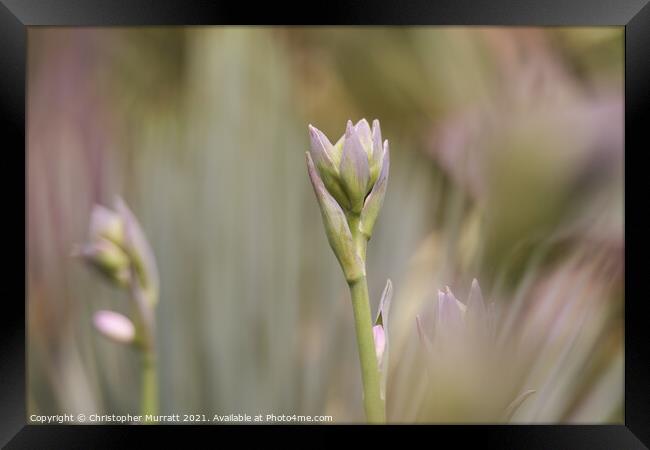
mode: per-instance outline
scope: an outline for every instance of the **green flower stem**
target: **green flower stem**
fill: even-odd
[[[150,415],[158,415],[158,382],[156,360],[154,352],[150,350],[144,350],[142,354],[142,374],[141,397],[141,413],[143,416]]]
[[[357,253],[364,265],[365,270],[367,239],[361,232],[359,228],[360,219],[360,215],[350,214],[346,216],[356,248]]]
[[[157,368],[157,358],[155,340],[155,313],[153,306],[157,301],[156,294],[141,283],[141,279],[137,277],[137,271],[132,266],[132,275],[134,284],[131,290],[133,310],[133,315],[136,319],[138,333],[137,346],[140,354],[141,366],[141,387],[140,412],[145,418],[144,423],[152,423],[146,419],[146,415],[158,415],[159,411],[158,379]]]
[[[372,325],[366,276],[349,284],[354,312],[356,335],[361,366],[364,397],[364,407],[367,418],[370,423],[385,423],[385,410],[384,403],[380,396],[380,380],[372,330]]]
[[[351,295],[355,322],[355,326],[362,376],[364,407],[367,419],[371,423],[385,423],[385,405],[380,394],[380,378],[372,328],[372,321],[366,275],[348,282]],[[367,240],[358,229],[358,216],[349,217],[350,226],[357,248],[357,252],[365,265],[366,248]]]

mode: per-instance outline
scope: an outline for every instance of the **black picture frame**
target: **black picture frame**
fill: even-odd
[[[455,442],[454,446],[476,441],[481,447],[543,449],[633,449],[650,447],[650,354],[645,279],[648,224],[644,191],[643,155],[650,150],[644,131],[649,122],[650,88],[650,7],[647,0],[491,0],[406,0],[399,2],[361,0],[344,2],[292,3],[283,11],[276,2],[258,2],[253,6],[236,2],[189,0],[0,0],[0,112],[5,129],[2,141],[5,168],[1,183],[5,208],[3,240],[5,269],[0,287],[3,305],[0,332],[0,443],[9,448],[118,448],[126,446],[151,444],[153,439],[169,439],[172,433],[197,440],[197,434],[216,433],[221,436],[227,428],[235,439],[248,439],[253,429],[245,426],[233,427],[158,426],[154,427],[26,425],[25,311],[27,296],[25,279],[18,276],[20,260],[26,269],[26,250],[15,236],[26,235],[26,183],[26,61],[27,27],[48,26],[216,25],[235,24],[290,25],[294,24],[407,25],[522,25],[625,26],[625,236],[626,245],[625,314],[625,424],[583,426],[549,425],[478,426],[358,427],[374,439],[383,440],[387,433],[405,433],[412,445],[418,445],[411,438],[413,430],[437,442]],[[294,442],[311,442],[334,430],[346,432],[353,428],[345,426],[267,426],[254,428],[269,437],[288,430],[297,434]],[[25,190],[22,199],[16,190],[21,182]]]

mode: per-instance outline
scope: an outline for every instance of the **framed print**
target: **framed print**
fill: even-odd
[[[140,445],[178,433],[234,433],[240,440],[256,434],[294,433],[312,440],[329,432],[412,433],[499,448],[647,448],[650,438],[649,354],[646,318],[644,154],[648,99],[650,7],[643,1],[547,2],[340,2],[317,11],[301,5],[286,15],[275,7],[199,1],[1,1],[2,116],[8,130],[5,135],[8,264],[1,360],[2,444],[9,448],[89,448]],[[16,256],[24,251],[24,279],[17,276]]]

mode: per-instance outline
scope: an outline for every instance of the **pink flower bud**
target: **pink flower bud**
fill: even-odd
[[[96,329],[104,336],[116,342],[125,344],[133,342],[135,338],[135,328],[130,319],[119,313],[107,310],[101,310],[96,312],[93,318],[93,322]]]

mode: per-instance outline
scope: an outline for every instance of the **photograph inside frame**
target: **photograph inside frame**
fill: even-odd
[[[229,424],[398,423],[465,424],[623,424],[624,382],[624,27],[213,27],[29,28],[27,52],[27,423]]]

